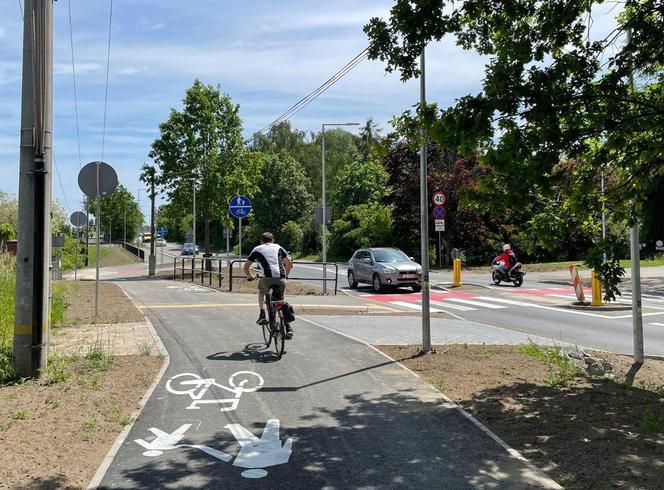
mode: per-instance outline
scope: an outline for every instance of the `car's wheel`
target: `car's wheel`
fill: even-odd
[[[354,277],[354,273],[352,271],[348,271],[348,276],[347,274],[348,281],[348,285],[353,289],[357,288],[358,284]]]
[[[494,284],[499,285],[501,281],[501,279],[499,271],[493,271],[492,275],[492,279],[494,283]]]
[[[412,290],[414,293],[418,293],[421,292],[422,286],[420,285],[415,285],[417,286],[412,286]]]
[[[380,278],[378,274],[374,274],[372,283],[373,287],[373,290],[378,293],[382,291],[383,287],[381,283]]]

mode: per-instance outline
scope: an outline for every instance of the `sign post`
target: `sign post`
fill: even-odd
[[[78,175],[78,183],[81,190],[86,196],[95,198],[96,244],[96,276],[95,299],[95,316],[98,316],[99,290],[100,250],[100,197],[113,193],[117,187],[118,181],[117,173],[109,164],[99,161],[95,161],[89,163],[82,168]]]
[[[77,280],[77,268],[78,254],[80,245],[79,240],[79,231],[81,226],[87,221],[86,214],[80,211],[76,211],[70,215],[70,223],[75,227],[76,231],[76,248],[75,252],[74,273],[74,279]],[[87,242],[87,235],[86,240]]]
[[[434,205],[433,213],[434,223],[434,230],[438,235],[438,256],[439,268],[442,268],[442,237],[441,233],[445,231],[445,223],[446,211],[443,206],[446,202],[446,195],[442,192],[435,192],[432,197],[432,202]]]
[[[252,203],[250,199],[241,195],[239,195],[232,198],[229,204],[229,211],[232,216],[238,219],[239,223],[238,230],[238,234],[239,248],[238,252],[239,258],[241,261],[242,251],[241,247],[242,235],[242,218],[247,217],[250,213],[252,209]]]

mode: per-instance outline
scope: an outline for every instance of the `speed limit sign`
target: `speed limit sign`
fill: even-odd
[[[432,199],[433,204],[437,206],[441,206],[445,204],[446,200],[446,197],[444,193],[440,192],[437,192],[433,194]]]

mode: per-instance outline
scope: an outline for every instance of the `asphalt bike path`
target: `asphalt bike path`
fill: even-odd
[[[286,343],[286,352],[281,360],[264,348],[261,331],[254,323],[256,310],[218,305],[229,296],[198,287],[187,287],[160,280],[128,280],[119,282],[148,315],[170,356],[170,364],[105,473],[100,488],[559,488],[554,484],[428,385],[369,346],[302,320],[295,322],[295,339]]]

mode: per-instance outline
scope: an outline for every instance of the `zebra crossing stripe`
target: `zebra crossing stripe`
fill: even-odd
[[[433,305],[445,308],[448,308],[461,311],[474,311],[477,309],[475,308],[453,304],[449,304],[446,300],[446,302],[434,301],[433,300],[429,302]]]
[[[502,298],[497,298],[481,296],[478,296],[477,299],[480,299],[484,301],[491,301],[516,306],[534,306],[532,303],[522,302],[504,299]]]
[[[422,310],[422,305],[420,304],[410,303],[399,301],[392,301],[394,302],[390,302],[390,304],[420,311]],[[430,308],[430,312],[444,312],[446,311],[442,310],[435,308]]]
[[[501,309],[506,308],[506,306],[498,305],[472,300],[453,298],[449,298],[445,300],[447,301],[456,302],[470,305],[492,309]]]

